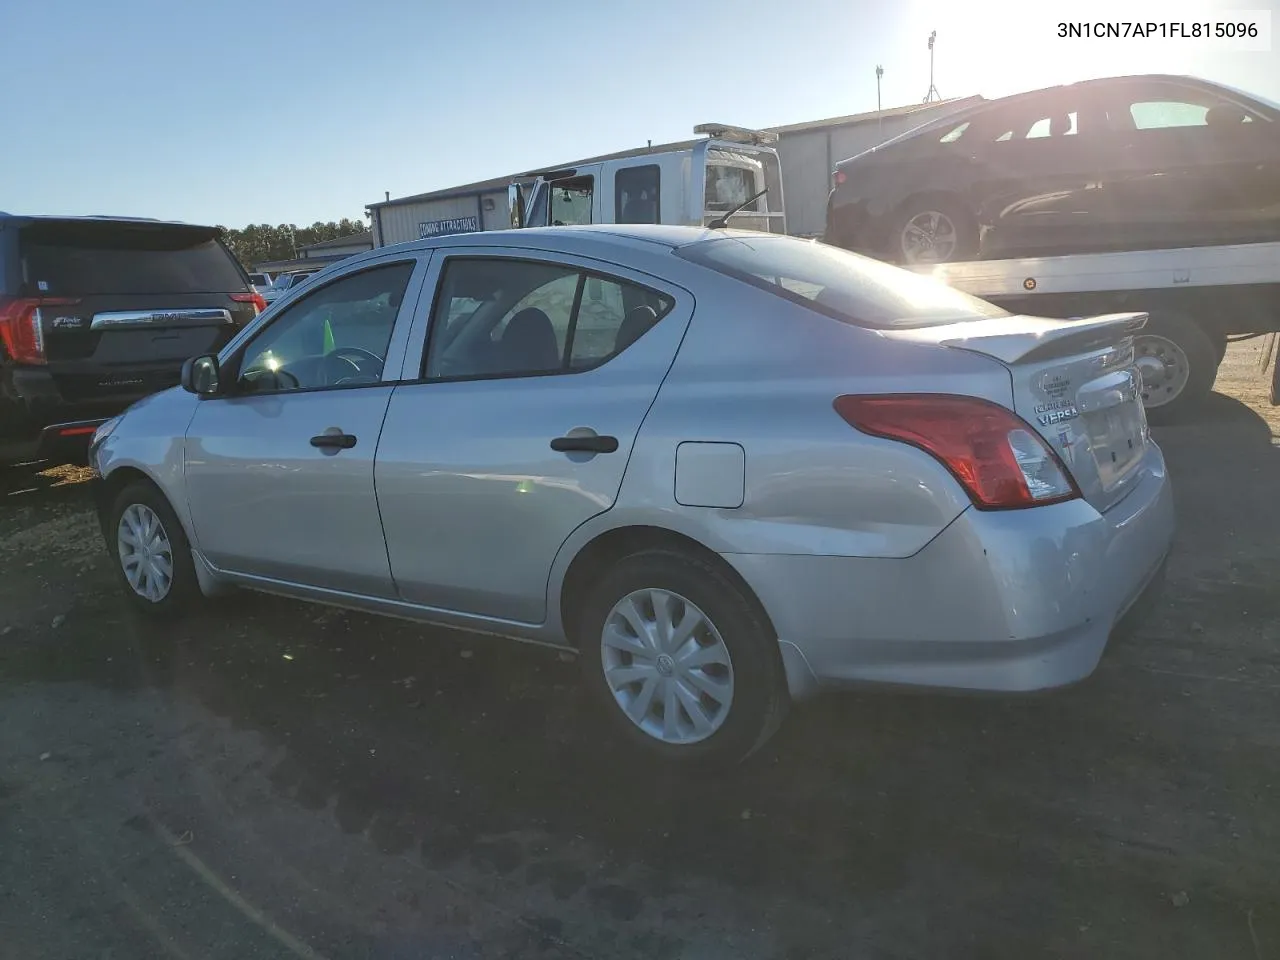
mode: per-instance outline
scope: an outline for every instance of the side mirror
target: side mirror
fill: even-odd
[[[184,390],[199,396],[215,396],[221,392],[220,369],[216,355],[203,355],[188,359],[184,364],[181,373],[181,385]]]
[[[524,227],[524,197],[522,185],[518,183],[511,183],[508,188],[508,198],[511,227],[518,229]]]

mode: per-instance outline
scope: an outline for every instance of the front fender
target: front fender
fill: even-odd
[[[184,487],[185,437],[198,400],[194,395],[176,389],[146,398],[122,414],[116,427],[95,449],[92,465],[97,474],[95,497],[100,513],[110,506],[109,501],[121,482],[122,472],[141,474],[157,486],[165,496],[178,517],[191,544],[198,548]]]

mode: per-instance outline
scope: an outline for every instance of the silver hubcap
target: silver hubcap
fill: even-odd
[[[705,740],[722,726],[729,714],[734,688],[732,664],[728,648],[709,618],[694,604],[674,592],[653,589],[632,592],[617,603],[606,618],[600,641],[605,678],[616,702],[631,721],[648,735],[666,743],[682,745]]]
[[[1189,377],[1189,363],[1185,352],[1173,341],[1160,336],[1145,335],[1135,339],[1135,362],[1141,374],[1144,405],[1149,408],[1159,407],[1174,400],[1184,389]]]
[[[140,596],[152,602],[159,602],[167,596],[172,585],[173,561],[171,544],[162,523],[154,511],[144,504],[132,504],[122,512],[117,531],[117,543],[121,565],[130,587]]]
[[[907,262],[913,264],[947,262],[956,251],[959,241],[958,233],[955,225],[949,217],[939,211],[927,211],[914,216],[904,227],[900,239],[903,255]]]

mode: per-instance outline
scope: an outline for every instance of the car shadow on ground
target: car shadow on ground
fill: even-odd
[[[766,905],[787,957],[846,955],[852,931],[872,929],[906,955],[1035,956],[1062,942],[1099,956],[1122,943],[1124,955],[1250,956],[1260,943],[1280,950],[1280,874],[1267,845],[1280,831],[1260,801],[1280,772],[1274,752],[1280,661],[1267,623],[1280,617],[1270,586],[1280,571],[1273,546],[1280,527],[1272,502],[1280,465],[1267,423],[1232,398],[1215,394],[1197,418],[1156,432],[1173,474],[1181,522],[1169,597],[1136,636],[1114,646],[1093,678],[1071,689],[1020,699],[970,698],[871,692],[834,696],[795,710],[775,740],[748,765],[730,771],[665,771],[614,748],[579,692],[578,667],[538,649],[255,595],[239,595],[181,623],[164,626],[136,619],[112,592],[105,564],[94,572],[59,630],[21,629],[3,656],[10,679],[87,682],[122,691],[154,688],[203,708],[267,744],[267,774],[276,793],[309,810],[330,810],[337,829],[364,837],[376,853],[414,857],[435,871],[460,868],[542,889],[621,923],[689,891],[732,890],[741,903]],[[235,792],[233,781],[210,775],[210,789]],[[214,760],[193,751],[188,762],[214,770]],[[210,810],[223,810],[224,796],[201,797]]]

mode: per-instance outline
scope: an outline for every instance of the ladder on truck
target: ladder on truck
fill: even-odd
[[[1044,256],[912,266],[907,269],[941,280],[951,286],[1016,313],[1071,319],[1103,313],[1137,311],[1149,314],[1148,322],[1135,338],[1135,359],[1143,377],[1144,402],[1152,422],[1172,422],[1191,412],[1209,394],[1228,342],[1266,335],[1270,354],[1274,356],[1276,335],[1280,330],[1280,242]],[[1279,379],[1271,402],[1280,403]]]

